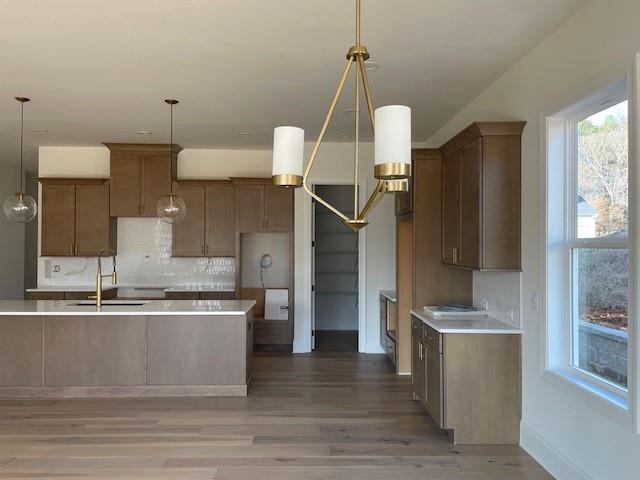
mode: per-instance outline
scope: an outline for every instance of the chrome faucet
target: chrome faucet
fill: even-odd
[[[114,251],[110,249],[101,249],[98,254],[98,264],[96,276],[96,295],[88,298],[96,300],[96,307],[99,311],[102,306],[102,286],[103,278],[111,277],[113,286],[117,284],[116,257],[116,255]],[[102,268],[101,259],[104,253],[110,252],[110,255],[113,259],[113,272],[109,275],[102,275]]]

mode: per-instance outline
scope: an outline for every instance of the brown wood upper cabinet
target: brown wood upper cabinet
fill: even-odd
[[[115,219],[109,216],[109,184],[107,179],[40,179],[42,186],[42,221],[41,256],[96,256],[101,249],[116,249],[117,225]]]
[[[236,178],[232,179],[236,188],[236,229],[240,232],[289,232],[293,230],[294,195],[293,190],[272,185],[271,179],[244,179]]]
[[[174,192],[183,198],[187,206],[187,214],[183,221],[173,226],[173,256],[193,257],[212,256],[235,256],[235,187],[230,181],[182,181],[175,183]]]
[[[481,122],[473,124],[441,147],[442,159],[442,262],[447,265],[476,270],[521,270],[521,136],[526,122]]]
[[[169,157],[170,145],[164,144],[128,144],[106,143],[111,152],[110,162],[111,174],[111,190],[110,199],[111,215],[115,217],[157,217],[156,206],[161,197],[169,193],[172,180],[176,178],[177,168],[177,155],[182,149],[179,145],[175,145],[171,155]]]

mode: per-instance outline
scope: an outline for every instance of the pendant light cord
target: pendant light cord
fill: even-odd
[[[171,103],[170,106],[170,154],[169,158],[171,163],[173,162],[173,103]],[[171,179],[170,188],[170,193],[172,197],[173,195],[173,179]]]
[[[20,138],[20,192],[23,192],[24,188],[23,162],[23,141],[24,119],[24,102],[20,102],[21,108],[21,115]]]

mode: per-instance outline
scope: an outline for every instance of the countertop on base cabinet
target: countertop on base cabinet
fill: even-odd
[[[415,399],[420,401],[440,428],[452,432],[454,444],[518,444],[521,415],[521,336],[519,330],[499,327],[494,319],[487,330],[478,325],[477,330],[469,329],[466,320],[447,320],[453,324],[457,321],[462,323],[459,329],[449,326],[440,333],[430,326],[419,312],[412,313],[412,380]]]

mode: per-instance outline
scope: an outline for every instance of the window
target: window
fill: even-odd
[[[547,278],[546,286],[547,324],[547,368],[569,378],[574,378],[580,386],[591,385],[594,391],[605,392],[626,400],[628,362],[629,282],[628,222],[629,217],[628,186],[629,141],[628,128],[628,109],[626,82],[620,82],[548,119],[547,197]]]
[[[628,224],[628,102],[624,100],[612,106],[607,105],[601,110],[569,123],[576,142],[570,160],[575,168],[575,180],[572,197],[575,201],[568,245],[572,267],[571,286],[573,301],[571,310],[572,330],[572,366],[582,371],[623,388],[627,388],[628,339]]]

